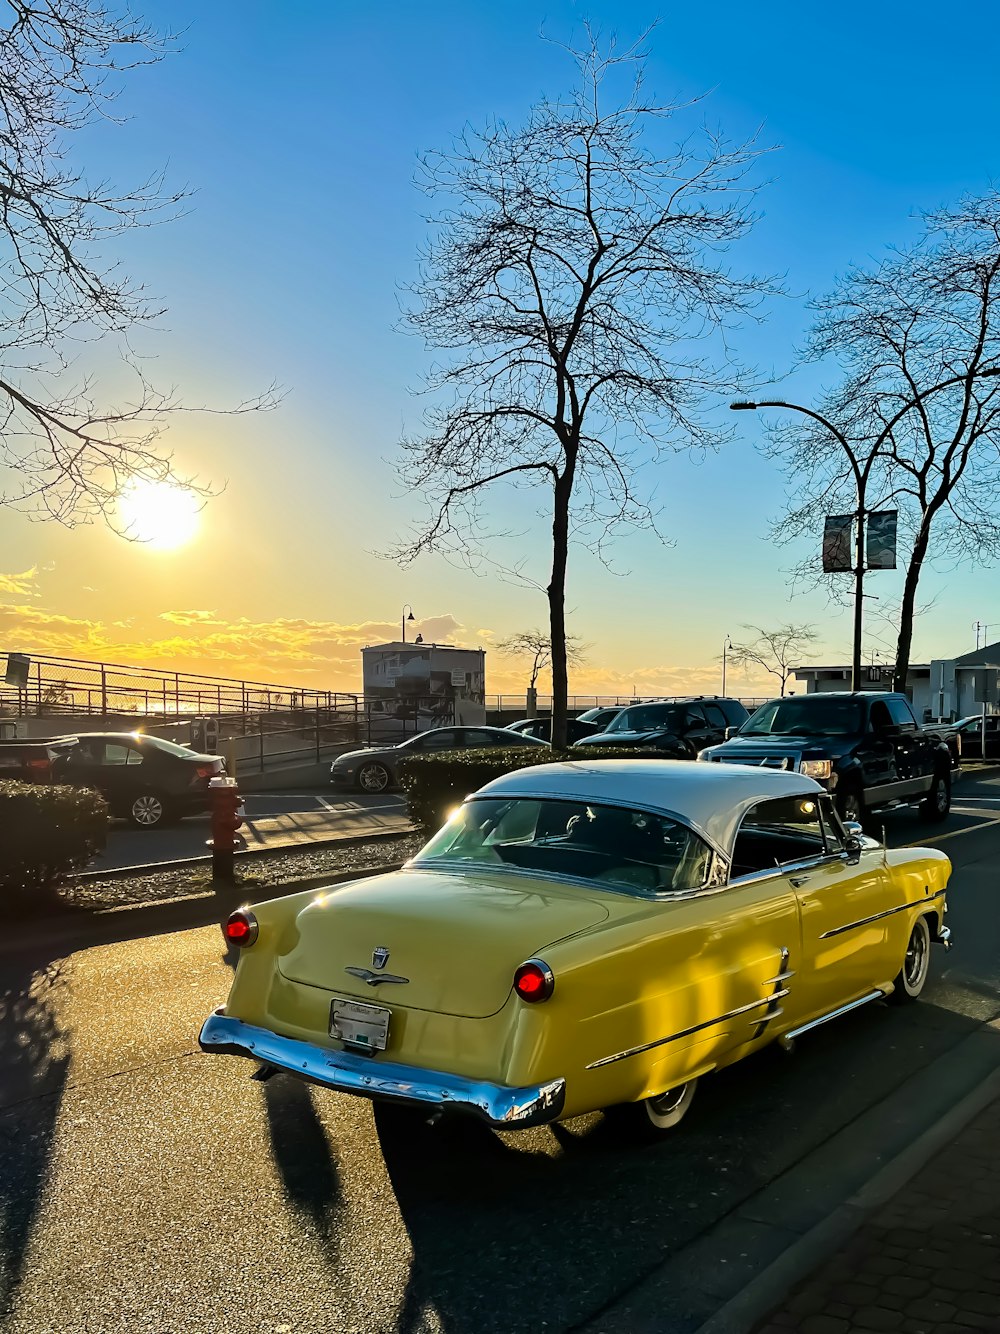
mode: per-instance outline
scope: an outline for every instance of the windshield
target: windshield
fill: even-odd
[[[739,735],[793,735],[808,736],[853,735],[862,731],[862,702],[853,698],[830,698],[814,695],[773,700],[758,709],[740,729]]]
[[[711,858],[710,848],[689,829],[667,816],[602,804],[540,798],[482,799],[468,800],[414,859],[418,863],[429,861],[506,867],[586,880],[601,886],[645,896],[663,892],[697,889],[707,882]]]
[[[678,724],[682,711],[673,706],[653,705],[631,707],[622,711],[607,727],[608,733],[631,731],[641,732],[667,728]]]

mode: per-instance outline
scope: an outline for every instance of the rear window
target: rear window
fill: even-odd
[[[188,748],[158,737],[145,735],[137,735],[135,740],[141,747],[154,749],[168,754],[190,758],[193,752]]]
[[[434,861],[554,875],[642,896],[697,889],[707,883],[712,859],[709,846],[685,826],[667,816],[603,804],[527,797],[474,799],[466,802],[418,855],[415,862]]]

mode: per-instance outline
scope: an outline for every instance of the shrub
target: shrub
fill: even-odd
[[[27,905],[50,896],[57,885],[68,875],[86,865],[105,845],[108,823],[108,808],[104,798],[92,790],[60,785],[33,784],[3,780],[0,784],[0,892],[4,896],[0,906]]]
[[[663,758],[662,754],[643,748],[606,747],[561,751],[539,746],[513,746],[509,748],[487,748],[432,752],[405,759],[400,766],[400,781],[405,793],[410,817],[422,832],[430,836],[445,823],[449,812],[470,794],[499,776],[518,769],[556,762],[576,761],[589,763],[606,759]]]

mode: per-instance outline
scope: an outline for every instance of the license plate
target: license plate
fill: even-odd
[[[390,1014],[389,1009],[359,1002],[343,1000],[334,1000],[331,1007],[330,1034],[349,1045],[374,1051],[386,1049]]]

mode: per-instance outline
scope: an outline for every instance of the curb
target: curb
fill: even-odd
[[[747,1334],[786,1299],[792,1290],[824,1262],[935,1155],[943,1150],[980,1111],[1000,1095],[1000,1020],[985,1021],[928,1067],[917,1071],[893,1091],[696,1236],[604,1308],[572,1328],[580,1334]]]
[[[298,843],[257,848],[238,849],[233,856],[240,862],[245,858],[267,858],[284,854],[306,853],[319,849],[341,846],[345,848],[412,835],[417,832],[416,826],[411,825],[395,830],[375,831],[364,834],[338,836]],[[91,883],[118,877],[128,878],[193,867],[212,862],[212,853],[174,860],[79,872],[74,878],[77,883]]]
[[[341,884],[399,870],[402,862],[288,880],[281,888],[255,896],[244,885],[228,886],[195,894],[89,911],[81,909],[78,913],[8,924],[8,931],[0,940],[0,956],[38,948],[55,953],[62,949],[81,949],[143,937],[219,924],[236,908],[248,902],[259,902],[329,885]]]
[[[827,1260],[881,1207],[889,1202],[934,1157],[948,1146],[979,1113],[1000,1095],[1000,1070],[996,1070],[878,1172],[825,1220],[805,1234],[697,1330],[697,1334],[750,1334],[754,1327],[788,1296],[791,1291]]]

